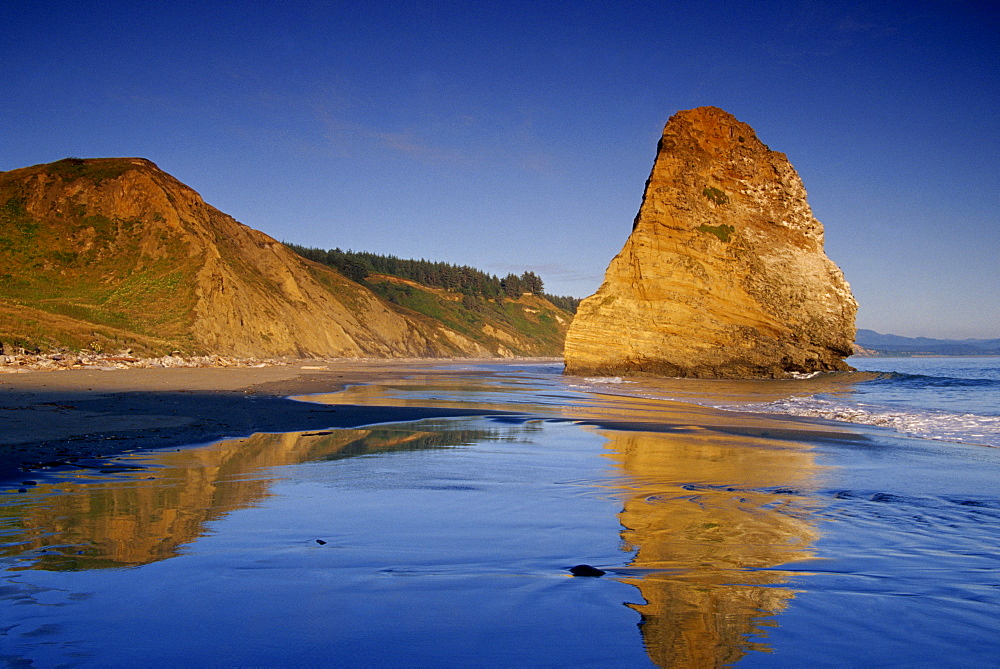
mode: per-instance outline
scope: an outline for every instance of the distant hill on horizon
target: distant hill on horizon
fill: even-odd
[[[971,339],[955,340],[920,337],[908,337],[891,334],[883,334],[867,329],[858,329],[855,342],[856,346],[862,348],[855,354],[865,357],[892,357],[935,356],[987,356],[1000,355],[1000,339]]]
[[[292,357],[488,357],[559,356],[572,314],[525,290],[493,300],[389,277],[370,277],[362,284],[327,266],[300,256],[282,243],[239,222],[205,202],[195,191],[143,158],[66,159],[0,173],[0,352],[70,350],[116,351],[128,348],[139,354],[211,354],[249,358]]]

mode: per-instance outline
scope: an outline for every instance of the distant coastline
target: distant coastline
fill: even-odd
[[[854,357],[993,357],[1000,356],[1000,339],[973,339],[955,340],[920,337],[907,337],[890,334],[882,334],[868,329],[859,329],[856,336]]]
[[[862,353],[855,353],[848,357],[848,360],[856,358],[989,358],[1000,357],[1000,354],[914,354],[895,352],[866,352]]]

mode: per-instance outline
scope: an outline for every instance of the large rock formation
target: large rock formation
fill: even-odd
[[[748,126],[719,108],[705,107],[676,113],[666,124],[634,228],[622,251],[612,260],[599,291],[582,302],[565,341],[566,373],[593,375],[639,374],[698,377],[785,377],[793,373],[851,369],[842,359],[851,354],[857,305],[840,270],[824,255],[822,226],[812,215],[802,182],[784,154],[771,151]]]
[[[305,260],[279,242],[208,205],[196,192],[143,158],[71,159],[0,173],[0,344],[115,350],[129,346],[139,352],[205,353],[244,357],[436,357],[558,353],[510,329],[494,336],[467,326],[462,333],[434,319],[393,305],[329,268]],[[532,304],[533,312],[546,307]]]

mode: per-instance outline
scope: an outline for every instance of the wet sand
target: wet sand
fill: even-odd
[[[42,371],[0,375],[0,485],[44,478],[45,473],[121,453],[144,449],[175,447],[264,432],[281,432],[357,426],[377,423],[490,413],[481,409],[369,406],[326,406],[290,400],[287,396],[336,391],[351,384],[403,378],[416,373],[423,375],[449,374],[444,360],[317,361],[305,360],[285,365],[253,368],[190,368]]]
[[[189,369],[23,375],[0,385],[0,410],[10,413],[4,451],[35,448],[76,464],[45,465],[4,485],[1,608],[8,612],[3,659],[16,664],[136,666],[155,656],[163,664],[288,665],[343,663],[406,666],[694,666],[941,665],[995,666],[997,499],[995,449],[910,438],[884,429],[785,416],[719,410],[690,403],[711,389],[720,397],[768,397],[788,391],[779,384],[599,380],[560,376],[558,363],[422,361],[327,363],[327,370],[310,363],[257,369]],[[167,445],[192,445],[91,459],[88,453]],[[590,564],[605,572],[604,578],[570,578],[571,566]],[[834,378],[800,383],[802,391],[840,387]],[[397,421],[353,430],[324,428]]]
[[[522,365],[559,362],[555,359],[480,360],[301,360],[282,365],[255,367],[151,368],[38,371],[0,375],[0,487],[44,479],[47,473],[82,467],[103,468],[101,459],[132,451],[193,445],[254,434],[342,428],[443,417],[527,414],[574,421],[587,425],[627,431],[709,429],[752,437],[856,439],[855,435],[841,427],[788,417],[723,412],[683,402],[634,399],[626,404],[614,397],[607,407],[598,399],[583,406],[522,404],[477,396],[478,385],[462,385],[462,401],[441,401],[420,394],[410,396],[407,389],[461,374],[461,368],[476,362],[516,369]],[[389,381],[396,391],[387,393],[384,383]],[[310,402],[295,401],[308,395]]]

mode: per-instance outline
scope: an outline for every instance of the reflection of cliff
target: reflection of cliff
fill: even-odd
[[[251,506],[267,495],[271,480],[263,469],[313,460],[336,459],[380,452],[439,448],[459,445],[475,438],[489,438],[488,432],[463,430],[415,431],[389,429],[343,430],[310,433],[256,434],[250,437],[219,442],[206,447],[149,454],[152,469],[137,475],[138,479],[88,483],[64,483],[39,486],[28,493],[32,498],[25,506],[9,508],[24,515],[11,521],[0,556],[17,556],[31,552],[22,568],[65,570],[129,566],[149,563],[177,555],[179,547],[204,534],[205,524],[237,509]],[[151,474],[156,475],[150,481],[142,478]]]
[[[750,650],[767,650],[765,645],[750,640],[795,595],[791,589],[775,587],[789,580],[781,571],[755,571],[810,557],[809,546],[820,536],[809,518],[809,506],[796,489],[809,485],[818,468],[806,447],[790,443],[704,432],[683,435],[643,433],[607,432],[608,446],[623,475],[624,508],[620,516],[626,548],[637,550],[631,567],[651,571],[627,580],[638,587],[647,603],[633,607],[642,615],[641,627],[648,654],[657,665],[667,667],[714,667],[736,662]]]

